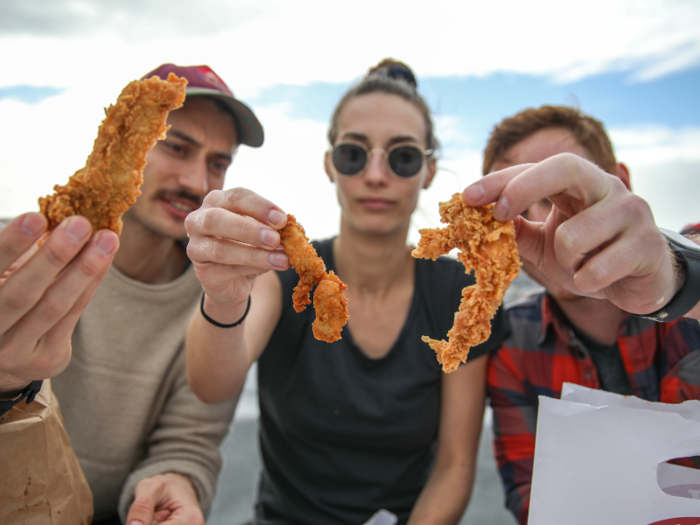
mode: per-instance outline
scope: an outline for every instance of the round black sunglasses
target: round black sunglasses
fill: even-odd
[[[433,150],[424,150],[419,145],[409,144],[395,144],[387,149],[377,148],[370,149],[360,142],[344,141],[333,146],[331,153],[334,167],[341,175],[350,176],[360,174],[366,167],[373,152],[381,152],[392,173],[401,178],[410,178],[419,173],[423,165],[425,158],[432,156]]]

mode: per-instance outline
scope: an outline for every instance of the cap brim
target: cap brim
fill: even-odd
[[[205,96],[216,97],[226,104],[235,116],[237,128],[239,135],[239,143],[254,147],[260,147],[264,141],[264,132],[261,124],[251,109],[246,104],[235,98],[219,91],[202,88],[186,88],[186,96]]]

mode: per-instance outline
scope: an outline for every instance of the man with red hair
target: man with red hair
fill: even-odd
[[[535,444],[535,432],[539,394],[559,398],[563,381],[670,404],[700,398],[700,324],[682,318],[665,324],[627,313],[624,309],[646,314],[669,300],[671,293],[659,305],[629,302],[629,291],[620,290],[627,270],[621,260],[620,247],[629,254],[647,242],[647,253],[637,255],[650,261],[657,254],[669,258],[663,238],[655,227],[647,204],[630,192],[630,171],[615,159],[612,145],[601,122],[570,107],[545,106],[526,110],[502,121],[493,129],[484,154],[483,175],[497,171],[498,189],[509,186],[524,195],[540,185],[543,193],[523,211],[516,224],[524,272],[545,289],[507,306],[510,334],[489,362],[488,391],[494,414],[494,449],[506,495],[506,504],[522,525],[527,524]],[[582,296],[586,276],[583,270],[587,264],[598,265],[597,277],[605,276],[611,284],[603,295],[590,286]],[[581,240],[590,244],[579,260],[569,265],[566,274],[556,271],[566,250],[557,250],[556,242],[567,243],[570,258]],[[593,202],[599,199],[604,204],[604,194],[616,194],[608,215],[594,208]],[[672,280],[672,268],[666,259],[666,275]],[[651,269],[643,269],[641,279],[651,274]]]

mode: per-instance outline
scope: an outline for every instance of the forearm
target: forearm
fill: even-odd
[[[444,374],[442,381],[442,401],[437,451],[434,468],[414,507],[409,520],[410,525],[435,524],[445,525],[458,523],[471,496],[484,411],[485,395],[485,380],[487,357],[483,356],[469,361],[450,374]]]
[[[214,403],[235,397],[242,387],[248,370],[252,364],[248,356],[244,334],[244,323],[232,328],[221,328],[209,323],[198,310],[192,320],[186,337],[187,374],[190,387],[201,400],[207,403]],[[232,306],[219,304],[206,298],[204,306],[207,315],[224,324],[235,322],[243,316],[246,310],[247,302]]]
[[[200,401],[186,384],[184,364],[179,360],[177,381],[169,390],[170,394],[166,403],[160,411],[153,430],[148,434],[147,451],[146,456],[134,466],[122,489],[120,512],[128,511],[133,499],[136,487],[141,481],[169,473],[185,476],[194,488],[203,511],[206,513],[214,493],[222,462],[220,445],[229,430],[236,404],[236,399],[214,404],[206,404]]]
[[[409,525],[438,525],[458,524],[468,503],[472,490],[474,475],[474,465],[469,462],[464,462],[441,466],[437,465],[420,495],[415,505],[408,521]]]

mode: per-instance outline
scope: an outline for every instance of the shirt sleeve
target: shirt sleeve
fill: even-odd
[[[683,319],[671,324],[664,326],[666,332],[664,341],[665,367],[666,371],[662,378],[660,390],[660,401],[667,403],[680,403],[687,400],[695,400],[700,399],[700,325],[697,321],[689,319]]]
[[[146,457],[136,465],[127,479],[122,490],[119,505],[120,519],[125,520],[134,498],[134,490],[140,480],[164,473],[176,473],[188,476],[196,489],[203,513],[206,519],[215,492],[218,476],[222,462],[219,446],[226,435],[234,414],[237,398],[214,404],[206,404],[200,401],[188,386],[186,375],[184,352],[174,365],[175,377],[168,398],[153,430],[148,437]]]
[[[528,519],[528,515],[535,445],[535,432],[537,412],[536,400],[526,390],[524,381],[517,364],[517,349],[510,347],[506,343],[492,355],[489,363],[487,379],[487,388],[493,413],[494,453],[505,493],[506,505],[513,513],[521,525],[525,525]]]

